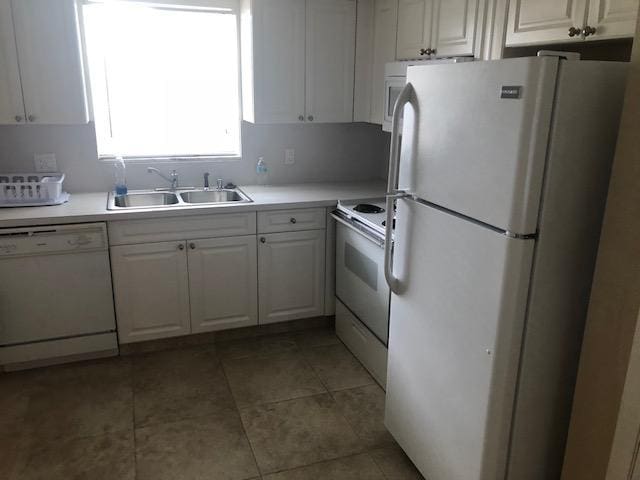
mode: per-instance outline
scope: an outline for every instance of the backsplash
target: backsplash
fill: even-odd
[[[386,177],[389,135],[381,131],[381,126],[363,123],[300,125],[256,125],[242,122],[243,156],[238,161],[164,163],[157,165],[164,173],[177,168],[182,186],[202,185],[202,172],[210,172],[212,179],[221,178],[239,185],[256,183],[255,164],[258,156],[263,155],[269,169],[269,183],[279,184],[330,181],[368,180]],[[111,163],[98,161],[93,122],[86,125],[60,126],[0,126],[0,172],[34,171],[33,159],[34,153],[55,153],[59,169],[66,174],[65,189],[70,192],[111,190],[113,183],[113,167]],[[128,163],[127,168],[127,181],[130,189],[157,187],[162,180],[146,172],[146,168],[153,163]],[[284,165],[284,151],[287,147],[295,149],[295,165]]]

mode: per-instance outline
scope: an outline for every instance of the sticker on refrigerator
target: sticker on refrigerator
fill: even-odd
[[[505,99],[517,99],[521,98],[522,86],[501,86],[501,93],[500,98]]]

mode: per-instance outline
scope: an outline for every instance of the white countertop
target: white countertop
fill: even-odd
[[[382,197],[385,191],[385,183],[381,180],[365,182],[339,182],[260,186],[243,186],[239,188],[252,199],[253,203],[216,205],[207,205],[172,207],[107,210],[107,192],[71,194],[70,200],[64,204],[56,206],[0,208],[0,228],[120,220],[220,213],[267,210],[286,208],[323,207],[335,205],[337,200]]]

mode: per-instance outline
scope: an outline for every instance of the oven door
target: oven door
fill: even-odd
[[[393,111],[396,99],[406,84],[406,77],[402,76],[385,77],[384,101],[383,126],[383,131],[391,132]]]
[[[384,249],[377,240],[372,238],[341,220],[337,222],[336,231],[336,295],[343,304],[386,346],[388,342],[389,312],[390,292],[384,277]]]

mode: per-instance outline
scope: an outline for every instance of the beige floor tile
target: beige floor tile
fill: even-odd
[[[385,480],[384,476],[373,460],[366,454],[352,456],[328,461],[264,476],[262,480]]]
[[[24,374],[38,385],[29,393],[28,407],[25,416],[25,429],[31,437],[40,441],[52,441],[57,439],[93,436],[125,431],[133,429],[133,401],[130,362],[118,359],[108,361],[90,362],[60,367],[42,369]]]
[[[184,349],[164,351],[133,357],[133,379],[136,427],[156,423],[170,422],[182,419],[209,415],[220,411],[235,410],[235,405],[219,361],[213,352],[206,348],[193,347]]]
[[[242,480],[256,477],[259,473],[247,439],[238,415],[220,413],[211,416],[184,420],[172,423],[158,424],[136,429],[137,480]]]
[[[253,357],[231,360],[225,360],[223,363],[226,375],[235,399],[239,407],[279,401],[322,393],[326,391],[316,374],[309,366],[302,355],[296,351],[263,357]]]
[[[333,396],[340,411],[360,438],[368,447],[383,446],[394,442],[393,438],[384,425],[384,414],[385,392],[375,383],[367,386],[333,392]]]
[[[322,381],[329,390],[338,390],[374,384],[374,380],[367,372],[357,359],[341,344],[326,346],[307,349],[303,352],[306,358],[318,374]]]
[[[69,480],[73,479],[100,480],[133,480],[135,476],[135,468],[133,431],[121,433],[39,443],[31,448],[25,465],[17,478],[21,480]]]
[[[289,469],[321,461],[342,457],[362,452],[362,443],[339,412],[331,396],[327,394],[241,409],[241,416],[259,466],[263,474]]]
[[[216,344],[217,354],[223,360],[237,359],[250,357],[270,355],[294,351],[297,350],[297,344],[294,338],[291,334],[276,334],[257,337],[225,341]]]
[[[424,480],[424,478],[399,446],[395,445],[375,450],[369,453],[384,474],[387,480]]]
[[[337,336],[336,336],[334,328],[322,328],[318,329],[313,329],[301,331],[294,334],[294,338],[298,345],[303,349],[322,346],[336,345],[341,343]]]

